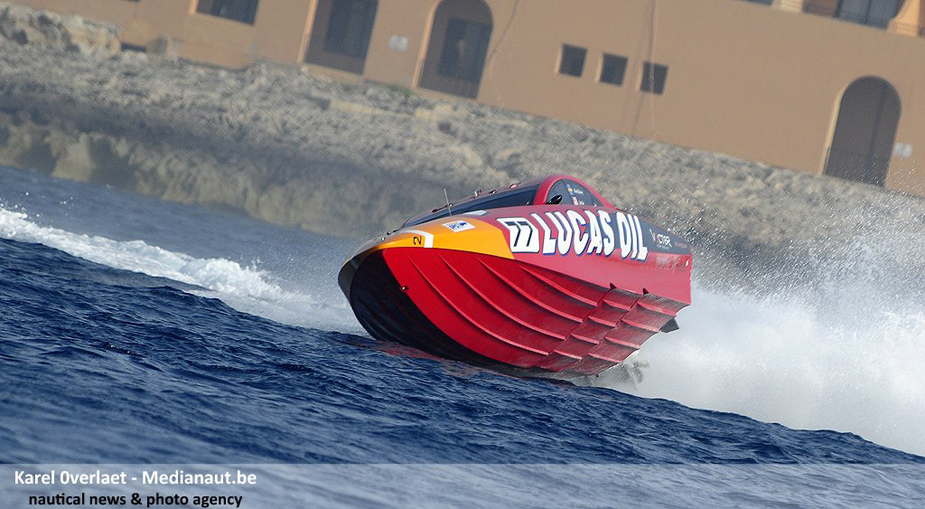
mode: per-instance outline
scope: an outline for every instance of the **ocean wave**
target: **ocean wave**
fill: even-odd
[[[201,288],[193,293],[221,299],[236,309],[291,325],[310,326],[338,326],[354,331],[361,330],[345,304],[325,302],[311,293],[292,292],[282,289],[271,274],[259,269],[256,265],[247,266],[222,258],[200,258],[150,245],[142,240],[120,241],[100,236],[74,233],[48,226],[42,226],[31,220],[27,213],[0,207],[0,237],[21,242],[37,243],[60,250],[74,256],[110,267],[168,279]]]

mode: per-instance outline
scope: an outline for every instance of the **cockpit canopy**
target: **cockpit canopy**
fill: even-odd
[[[571,178],[560,178],[553,183],[546,195],[546,199],[543,203],[552,204],[573,205],[602,206],[601,200],[592,191],[582,184]]]
[[[606,200],[579,180],[566,175],[551,175],[541,179],[535,179],[484,193],[478,192],[473,196],[435,209],[429,213],[416,216],[406,221],[403,227],[412,226],[451,215],[456,215],[474,211],[533,205],[611,206]]]

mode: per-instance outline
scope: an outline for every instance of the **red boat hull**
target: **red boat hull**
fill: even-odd
[[[664,326],[686,304],[654,295],[603,287],[524,262],[469,252],[438,249],[393,248],[376,252],[365,259],[352,277],[350,293],[351,304],[362,325],[376,337],[405,344],[439,356],[497,368],[510,367],[526,374],[557,372],[576,375],[596,374],[621,362]]]

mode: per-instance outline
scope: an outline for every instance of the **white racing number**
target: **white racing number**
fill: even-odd
[[[409,233],[413,235],[412,240],[413,246],[417,247],[432,248],[434,241],[434,235],[430,233],[424,231],[412,229],[403,230],[404,233]]]
[[[497,220],[509,230],[510,241],[509,242],[512,253],[538,253],[540,248],[540,237],[538,228],[527,219],[522,217],[514,217],[512,218],[498,218]]]

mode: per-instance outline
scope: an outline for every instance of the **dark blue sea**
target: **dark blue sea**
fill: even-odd
[[[923,302],[913,302],[901,312],[879,307],[859,318],[849,307],[861,297],[845,298],[847,310],[816,309],[796,295],[723,293],[698,274],[693,306],[679,315],[680,332],[653,338],[640,353],[641,381],[634,385],[603,378],[579,382],[516,378],[372,340],[359,326],[336,285],[336,272],[358,241],[316,235],[181,204],[169,203],[14,169],[0,168],[0,464],[0,507],[28,506],[26,494],[88,491],[99,487],[52,486],[24,491],[12,481],[14,468],[142,469],[224,469],[226,465],[258,475],[263,482],[231,491],[244,497],[240,507],[355,506],[753,506],[774,505],[915,507],[925,504],[925,391]],[[156,486],[130,486],[124,492],[154,493]]]

